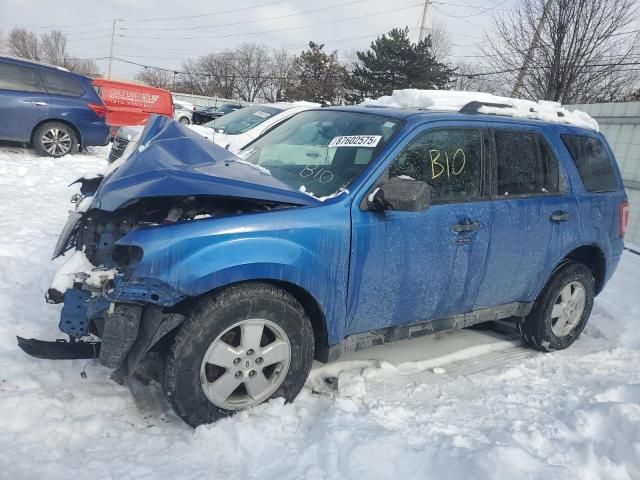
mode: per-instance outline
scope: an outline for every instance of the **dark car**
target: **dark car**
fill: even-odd
[[[193,114],[193,123],[199,125],[220,117],[226,114],[237,110],[243,108],[243,105],[231,103],[225,103],[221,105],[216,107],[207,107],[200,109],[196,110]]]
[[[106,122],[107,109],[92,85],[92,79],[83,75],[74,73],[62,68],[30,61],[7,57],[0,57],[0,119],[0,140],[28,143],[42,156],[59,157],[73,152],[79,147],[107,145],[109,138],[109,129]]]
[[[19,339],[22,347],[31,354],[52,358],[94,358],[115,371],[115,378],[125,381],[148,350],[155,348],[165,361],[161,386],[178,415],[193,426],[223,418],[277,396],[292,401],[304,385],[313,360],[335,360],[345,351],[499,319],[511,319],[527,344],[544,351],[566,349],[579,337],[589,318],[595,297],[613,274],[621,257],[628,214],[627,196],[612,152],[597,125],[585,116],[543,104],[491,97],[484,104],[463,92],[459,107],[426,112],[420,103],[402,109],[378,106],[334,107],[301,111],[246,146],[237,156],[165,117],[153,117],[140,137],[140,147],[98,186],[72,215],[53,255],[77,248],[57,274],[46,298],[52,303],[63,303],[59,328],[73,339],[67,343]],[[433,103],[451,93],[426,92]],[[80,341],[96,337],[102,338],[100,345]],[[482,113],[489,106],[496,114]]]

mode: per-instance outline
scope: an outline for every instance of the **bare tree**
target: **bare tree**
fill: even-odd
[[[69,55],[66,48],[67,41],[65,36],[61,31],[53,30],[52,31],[41,35],[39,45],[40,59],[45,62],[54,65],[62,66],[69,69],[68,59]]]
[[[173,85],[173,74],[165,70],[154,68],[146,68],[135,75],[135,79],[148,85],[154,87],[166,89],[172,89]]]
[[[75,72],[87,75],[91,75],[99,73],[99,69],[95,61],[91,59],[81,59],[71,55],[67,50],[66,46],[67,42],[66,37],[61,31],[53,30],[48,33],[42,34],[40,38],[33,32],[19,28],[14,28],[10,33],[7,48],[10,54],[23,58],[38,61],[42,61],[54,65],[63,67]]]
[[[494,75],[486,75],[482,72],[487,68],[480,65],[463,62],[455,64],[456,74],[455,82],[453,87],[455,90],[468,91],[475,91],[500,94],[501,90],[500,78]]]
[[[19,57],[36,61],[40,60],[39,40],[35,33],[22,28],[14,28],[9,34],[7,43],[7,47],[10,54]]]
[[[191,94],[208,95],[210,94],[210,88],[208,80],[206,76],[202,74],[201,61],[187,60],[183,62],[182,67],[183,72],[181,76],[181,82],[182,90]]]
[[[492,69],[501,72],[502,93],[508,93],[515,83],[520,69],[524,66],[524,75],[521,94],[527,98],[558,101],[564,103],[582,103],[606,100],[617,97],[629,88],[630,74],[625,65],[640,47],[640,34],[627,34],[638,14],[638,8],[633,0],[522,0],[512,13],[495,15],[493,31],[486,36],[486,46],[484,52]],[[530,48],[547,1],[549,2],[547,14],[542,26],[537,44]]]
[[[451,43],[449,35],[443,23],[435,22],[432,25],[430,32],[431,42],[431,51],[436,60],[445,64],[451,52]]]
[[[272,52],[270,75],[271,77],[267,83],[263,88],[262,93],[265,99],[270,102],[276,102],[284,100],[288,91],[292,88],[293,72],[295,57],[287,52],[284,48]]]
[[[233,98],[237,85],[238,78],[237,77],[235,52],[231,50],[224,51],[209,55],[201,59],[203,73],[206,73],[209,77],[213,95],[221,96],[224,98]]]
[[[100,73],[100,69],[95,61],[91,59],[82,59],[74,57],[68,57],[67,62],[68,68],[72,71],[86,75],[90,76],[94,76]]]
[[[237,72],[235,66],[235,52],[226,49],[225,51],[200,57],[197,61],[188,60],[183,63],[184,74],[181,76],[180,89],[191,93],[209,96],[221,96],[225,98],[232,98],[235,92],[237,81]]]
[[[237,92],[241,99],[250,102],[255,101],[257,97],[269,83],[272,78],[271,70],[272,70],[271,60],[268,49],[264,46],[253,43],[244,43],[235,51],[235,67],[238,79],[236,88]]]

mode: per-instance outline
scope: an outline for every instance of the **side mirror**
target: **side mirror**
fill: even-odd
[[[425,182],[406,178],[396,177],[392,177],[385,182],[382,186],[377,188],[369,194],[367,201],[368,206],[372,210],[385,210],[389,209],[399,211],[417,212],[426,210],[430,206],[431,198],[431,193],[430,186]]]

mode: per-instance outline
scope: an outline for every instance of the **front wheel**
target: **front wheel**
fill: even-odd
[[[65,123],[57,122],[47,122],[37,128],[33,137],[33,148],[42,156],[47,156],[56,158],[61,157],[70,153],[74,153],[78,147],[78,140],[76,134],[72,128]]]
[[[309,318],[301,305],[288,293],[270,284],[249,283],[233,286],[201,301],[192,308],[176,336],[172,347],[166,358],[163,380],[165,394],[177,414],[191,426],[212,422],[241,410],[253,407],[273,397],[282,397],[291,402],[303,387],[311,367],[314,351],[314,337]]]
[[[558,350],[567,348],[577,340],[588,321],[593,305],[595,293],[595,281],[591,270],[583,264],[575,263],[569,263],[558,270],[552,277],[537,300],[530,314],[522,319],[518,324],[519,330],[526,343],[538,349],[545,351]]]
[[[190,121],[188,117],[182,117],[179,119],[179,123],[183,125],[189,125],[190,123]]]

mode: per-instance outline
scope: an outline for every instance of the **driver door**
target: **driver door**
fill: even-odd
[[[416,212],[391,211],[369,211],[354,203],[352,209],[352,250],[348,305],[347,335],[427,320],[432,320],[472,310],[482,277],[490,237],[492,208],[489,198],[488,163],[483,129],[479,128],[444,127],[424,130],[413,138],[385,172],[389,177],[406,176],[427,182],[433,191],[431,205],[426,211]]]

